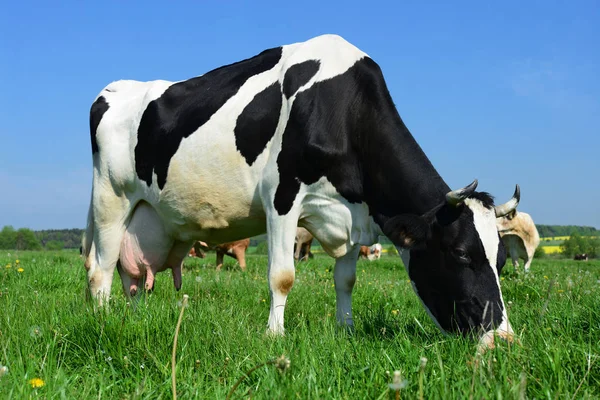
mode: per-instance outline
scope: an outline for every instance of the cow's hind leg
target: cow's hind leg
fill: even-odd
[[[275,334],[284,334],[284,312],[288,295],[291,290],[295,280],[294,256],[293,252],[294,246],[294,242],[298,220],[297,215],[291,212],[284,216],[279,216],[275,210],[267,218],[268,250],[268,278],[271,300],[268,324],[268,332]]]
[[[334,276],[336,295],[336,316],[338,324],[353,329],[354,325],[352,315],[352,293],[356,278],[356,266],[358,254],[360,248],[357,246],[345,255],[337,259],[335,263]]]

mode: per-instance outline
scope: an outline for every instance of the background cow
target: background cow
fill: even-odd
[[[382,248],[381,244],[377,243],[371,246],[361,246],[360,249],[359,254],[359,258],[368,259],[371,261],[380,259],[382,250]]]
[[[300,261],[306,261],[310,258],[313,258],[313,255],[310,250],[314,238],[312,234],[305,228],[301,227],[297,227],[295,240],[294,247],[294,256],[295,260]]]
[[[139,278],[147,273],[145,288],[152,289],[155,273],[171,268],[176,289],[181,288],[181,262],[197,239],[211,244],[229,242],[268,232],[268,282],[271,298],[267,331],[278,334],[284,333],[284,309],[295,279],[294,240],[297,225],[314,233],[325,252],[336,259],[334,273],[338,323],[353,327],[351,300],[360,245],[370,245],[384,234],[398,247],[417,295],[436,324],[444,331],[481,334],[483,344],[491,345],[496,334],[509,339],[513,335],[502,296],[498,275],[506,257],[494,220],[516,209],[520,194],[518,185],[510,202],[496,206],[488,193],[476,191],[478,181],[453,191],[439,175],[398,114],[379,65],[365,53],[337,35],[323,35],[307,41],[268,49],[253,57],[184,81],[116,81],[101,90],[90,109],[90,129],[93,165],[93,186],[83,247],[90,294],[102,304],[110,294],[116,264],[126,293],[134,293]],[[470,159],[470,153],[452,155],[457,159]],[[450,134],[442,140],[461,140]]]
[[[210,246],[204,242],[200,241],[196,241],[192,249],[197,256],[200,251],[201,256],[198,258],[204,258],[204,252],[213,249],[216,251],[216,270],[220,271],[222,267],[225,254],[235,259],[239,262],[240,267],[244,272],[246,269],[245,255],[250,243],[250,238],[245,239],[221,244],[214,246]]]
[[[529,214],[515,210],[511,213],[497,219],[496,224],[506,250],[510,256],[515,267],[519,267],[518,258],[524,259],[524,271],[528,272],[533,259],[535,251],[540,242],[539,234],[532,219]]]
[[[191,249],[189,253],[189,256],[194,257],[202,258],[202,259],[206,257],[205,250],[208,246],[205,243],[200,241],[196,241]]]
[[[584,253],[585,254],[577,254],[574,256],[574,260],[587,261],[588,261],[588,255]]]

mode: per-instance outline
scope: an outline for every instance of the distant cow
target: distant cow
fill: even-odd
[[[382,248],[381,244],[377,243],[373,245],[369,247],[370,246],[361,246],[360,249],[359,254],[359,258],[368,259],[371,261],[380,259],[382,250]]]
[[[203,242],[197,241],[199,242],[195,242],[192,248],[189,253],[189,256],[192,257],[204,258],[207,256],[206,255],[202,247],[209,247]]]
[[[294,256],[295,260],[300,261],[307,261],[308,259],[313,257],[313,255],[310,251],[311,246],[314,238],[312,234],[306,229],[301,227],[297,227],[294,248]]]
[[[529,214],[522,212],[517,212],[516,210],[506,215],[496,219],[496,224],[501,237],[507,252],[510,256],[515,267],[519,267],[518,258],[525,260],[524,269],[527,273],[529,269],[534,256],[535,251],[540,242],[539,234],[532,219]]]
[[[194,255],[200,258],[204,258],[205,256],[204,252],[210,249],[214,249],[217,255],[216,262],[216,270],[220,271],[223,264],[224,254],[236,259],[239,263],[242,271],[246,271],[245,253],[250,243],[250,238],[221,244],[214,246],[210,246],[204,242],[200,241],[197,241],[190,252],[190,255]]]
[[[588,261],[588,255],[584,253],[585,254],[577,254],[574,256],[574,260],[587,261]]]

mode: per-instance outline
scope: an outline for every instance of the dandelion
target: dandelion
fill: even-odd
[[[395,370],[393,373],[392,383],[387,385],[389,388],[396,392],[396,399],[400,399],[400,393],[399,391],[407,386],[408,382],[406,379],[402,379],[402,377],[400,371]]]
[[[390,312],[395,316],[398,315],[399,311],[398,309],[395,309]]]
[[[502,282],[504,279],[504,277],[499,278],[501,279]]]
[[[548,275],[547,277],[545,274],[543,278],[547,280],[548,279]]]
[[[0,366],[0,377],[1,377],[8,374],[8,367],[6,366]]]
[[[420,358],[419,373],[419,399],[423,399],[424,398],[423,393],[423,385],[424,371],[428,360],[425,356]]]
[[[29,331],[31,337],[35,337],[34,338],[42,336],[42,329],[38,326],[32,326]]]
[[[20,273],[24,272],[24,269],[23,268],[19,268],[16,270]]]
[[[15,262],[15,263],[17,266],[20,262],[21,261],[17,259]]]
[[[34,378],[28,381],[32,388],[40,388],[44,386],[45,384],[45,382],[40,378]]]
[[[558,290],[558,293],[562,293],[565,291],[563,290]]]
[[[4,268],[9,269],[13,266],[9,263],[5,265],[7,266]]]

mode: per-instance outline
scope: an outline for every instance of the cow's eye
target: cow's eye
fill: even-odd
[[[453,250],[453,255],[457,261],[458,261],[463,264],[468,264],[472,261],[468,254],[464,249],[463,249],[458,248]]]

